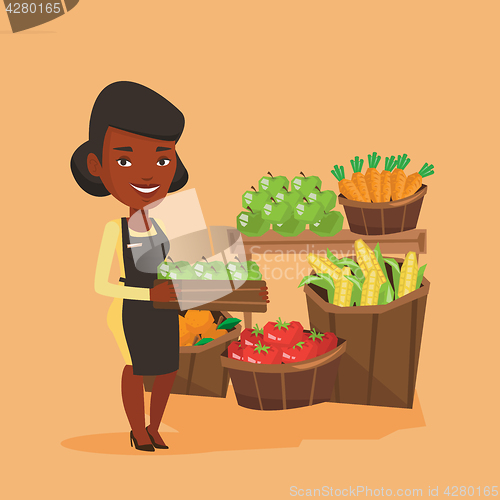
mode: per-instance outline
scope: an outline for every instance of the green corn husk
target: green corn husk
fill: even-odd
[[[421,266],[418,271],[416,286],[416,290],[418,290],[420,287],[421,286],[425,270],[425,269],[427,265],[426,263],[425,265]]]
[[[333,279],[329,274],[323,273],[325,274],[311,275],[305,276],[297,287],[301,287],[307,284],[314,284],[318,286],[327,290],[328,298],[328,302],[332,304],[334,299],[335,289],[335,284]]]
[[[393,301],[394,299],[394,291],[389,281],[386,281],[386,282],[382,284],[380,288],[379,293],[378,305],[384,305],[389,303]]]
[[[329,250],[331,249],[327,249],[327,257],[330,261],[336,265],[337,265],[337,261],[340,260]]]
[[[360,305],[362,290],[364,279],[365,278],[361,279],[355,276],[345,276],[345,278],[352,282],[354,284],[351,296],[351,301],[350,306],[352,307],[355,303],[357,307],[358,306]]]
[[[352,259],[350,258],[345,257],[341,259],[338,259],[335,263],[338,267],[347,266],[349,267],[354,276],[355,276],[360,279],[364,279],[364,275],[362,270],[358,264]]]

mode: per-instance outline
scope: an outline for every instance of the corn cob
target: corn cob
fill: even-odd
[[[370,270],[375,269],[378,274],[380,283],[381,284],[385,283],[386,279],[384,274],[376,258],[374,253],[362,239],[355,240],[355,249],[358,263],[362,270],[366,279]]]
[[[351,298],[353,287],[353,283],[344,277],[351,274],[350,269],[347,265],[342,268],[342,277],[335,282],[335,290],[333,304],[342,307],[346,307],[350,306]]]
[[[326,258],[310,253],[307,258],[308,261],[311,266],[318,274],[325,273],[329,274],[335,281],[342,277],[342,273],[341,269]]]
[[[408,252],[406,256],[403,264],[401,270],[398,293],[400,298],[405,295],[412,292],[416,289],[416,285],[418,272],[418,266],[416,254],[415,252]]]
[[[377,305],[379,296],[380,286],[381,286],[378,273],[377,273],[376,269],[371,269],[368,274],[363,284],[361,297],[360,306],[364,306]]]

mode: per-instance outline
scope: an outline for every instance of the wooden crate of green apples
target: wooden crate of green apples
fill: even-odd
[[[215,311],[262,312],[267,312],[267,304],[259,294],[266,285],[257,263],[253,261],[240,261],[237,257],[226,265],[224,262],[215,260],[209,261],[203,257],[192,265],[186,261],[175,261],[167,259],[158,266],[155,285],[170,280],[179,285],[178,300],[174,302],[164,303],[155,302],[154,307],[160,309],[180,309],[181,304],[183,310],[192,309]]]
[[[309,226],[310,230],[319,236],[328,237],[334,236],[342,229],[344,217],[340,212],[332,210],[336,207],[337,196],[333,190],[321,191],[322,181],[316,176],[305,176],[302,172],[292,180],[291,184],[285,176],[274,176],[268,171],[269,176],[265,176],[260,179],[258,192],[252,185],[252,190],[246,191],[242,197],[242,205],[246,210],[239,213],[237,217],[237,228],[243,234],[250,237],[256,237],[261,236],[271,229],[285,237],[293,237],[299,235]]]

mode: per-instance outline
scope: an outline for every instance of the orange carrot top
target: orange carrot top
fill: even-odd
[[[405,198],[414,194],[419,190],[423,182],[423,178],[434,174],[433,165],[428,165],[426,162],[423,167],[417,172],[407,177],[402,197]]]
[[[363,201],[361,194],[353,181],[345,178],[344,166],[335,165],[333,170],[331,172],[336,178],[338,181],[340,193],[344,195],[347,199],[357,201]]]

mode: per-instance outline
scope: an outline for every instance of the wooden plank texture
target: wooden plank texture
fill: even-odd
[[[361,238],[372,248],[379,242],[382,253],[388,255],[399,254],[403,255],[410,251],[414,251],[418,254],[425,254],[427,250],[427,231],[423,229],[418,229],[387,235],[358,235],[346,229],[331,237],[321,237],[309,230],[304,231],[296,237],[284,237],[272,230],[259,237],[250,237],[242,235],[243,241],[247,255],[280,253],[305,251],[324,251],[328,248],[345,256],[354,255],[354,242]]]

